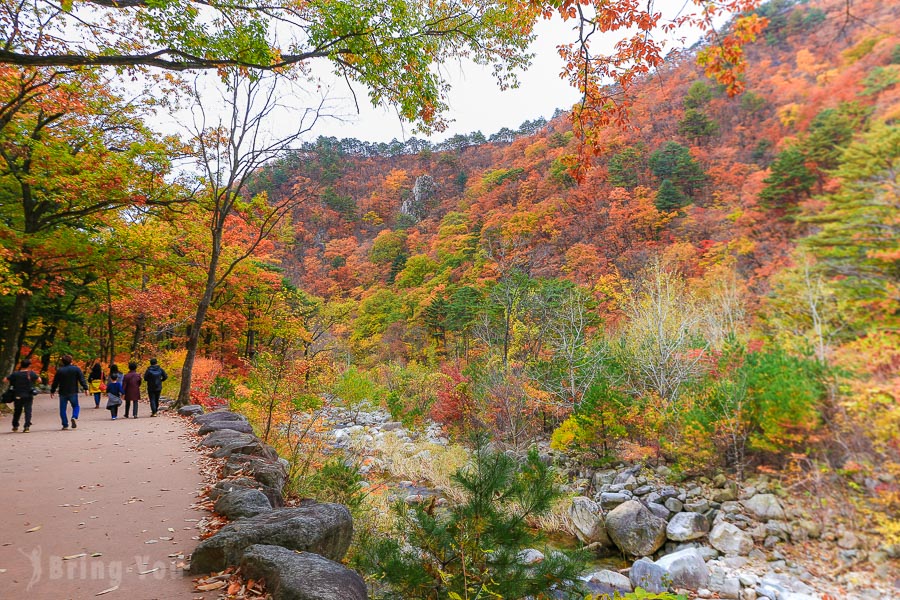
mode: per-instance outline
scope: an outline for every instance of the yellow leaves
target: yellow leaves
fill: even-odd
[[[780,107],[776,110],[779,119],[783,126],[790,128],[793,127],[799,117],[803,108],[800,104],[794,103],[789,103]]]

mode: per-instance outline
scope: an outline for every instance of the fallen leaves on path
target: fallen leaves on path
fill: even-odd
[[[118,585],[109,588],[95,594],[95,596],[99,596],[104,595],[110,593],[119,589]]]
[[[87,554],[85,553],[80,553],[71,555],[65,556],[63,556],[63,560],[72,560],[80,558],[87,556]]]
[[[222,600],[250,600],[268,598],[263,582],[251,579],[244,581],[239,569],[229,568],[225,570],[197,580],[195,586],[195,591],[212,591],[221,590],[218,598]]]

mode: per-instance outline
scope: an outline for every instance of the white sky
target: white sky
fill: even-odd
[[[373,108],[364,89],[357,88],[356,95],[359,111],[345,82],[332,76],[325,61],[312,65],[313,73],[321,78],[328,99],[325,112],[336,118],[320,118],[304,139],[312,140],[319,136],[330,136],[374,142],[389,142],[393,139],[404,140],[414,136],[439,142],[459,133],[466,134],[480,130],[486,137],[505,127],[516,129],[525,121],[541,117],[549,119],[557,108],[567,110],[578,101],[579,95],[560,75],[563,64],[556,49],[559,44],[571,42],[577,38],[571,24],[556,17],[552,21],[540,20],[535,25],[536,38],[529,49],[534,55],[531,67],[519,75],[520,87],[501,91],[491,73],[491,68],[477,65],[467,61],[441,65],[451,84],[449,99],[450,110],[444,115],[449,122],[449,129],[427,136],[416,132],[413,125],[402,122],[391,108]],[[153,125],[166,133],[183,132],[192,118],[189,110],[167,115],[160,114]],[[271,133],[275,138],[299,124],[299,112],[285,107],[272,116]],[[285,106],[307,107],[317,104],[316,91],[305,87],[281,96]],[[689,0],[655,0],[654,9],[663,12],[663,23],[688,6],[694,8]],[[206,73],[200,76],[208,79],[200,87],[209,88],[208,110],[215,112],[217,79],[215,74]],[[593,52],[608,52],[622,35],[607,34],[606,38],[594,39]],[[697,31],[683,30],[670,37],[666,47],[672,48],[681,45],[675,38],[684,37],[690,43],[700,36]]]
[[[401,140],[414,136],[439,141],[458,133],[467,134],[479,130],[487,136],[505,127],[516,130],[524,121],[542,117],[549,119],[557,108],[567,110],[578,101],[578,93],[560,75],[563,64],[556,50],[558,44],[574,39],[570,26],[558,20],[537,22],[535,30],[537,37],[530,49],[535,55],[530,68],[519,75],[520,87],[501,91],[488,68],[468,62],[442,65],[452,83],[449,99],[450,110],[446,115],[450,125],[447,130],[428,136],[415,133],[412,125],[403,123],[391,109],[372,108],[364,91],[356,92],[360,110],[359,116],[345,85],[336,82],[333,100],[339,100],[347,115],[340,121],[333,119],[322,120],[317,123],[312,137],[331,136],[377,142],[388,142],[394,138]]]

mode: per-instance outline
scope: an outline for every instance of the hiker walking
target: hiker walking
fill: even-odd
[[[150,365],[144,374],[143,379],[147,385],[147,391],[151,412],[151,417],[156,417],[158,411],[160,395],[162,390],[162,383],[168,378],[165,370],[160,367],[156,358],[150,358]]]
[[[120,374],[116,368],[116,371],[110,373],[110,378],[106,387],[107,396],[108,398],[106,408],[110,411],[112,420],[116,420],[118,415],[118,409],[122,402],[123,388],[119,380]]]
[[[95,406],[95,410],[100,407],[101,394],[104,386],[104,377],[101,362],[99,358],[97,358],[92,365],[87,379],[88,383],[89,391],[94,396]]]
[[[61,365],[57,370],[53,378],[51,386],[51,400],[59,389],[59,405],[62,430],[69,430],[68,405],[72,405],[71,429],[77,428],[77,421],[80,411],[78,399],[78,392],[79,386],[87,394],[88,386],[81,368],[71,363],[73,360],[71,355],[66,354],[61,357]]]
[[[136,362],[132,361],[128,363],[129,372],[125,374],[122,383],[125,406],[124,417],[129,419],[129,409],[133,403],[133,407],[132,418],[137,418],[138,402],[140,398],[140,388],[142,381],[141,375],[136,372],[137,366]]]
[[[32,423],[33,387],[41,381],[40,377],[29,368],[31,364],[30,358],[21,361],[20,369],[8,375],[4,379],[9,383],[15,394],[12,432],[18,431],[21,416],[24,410],[24,422],[23,433],[29,432]]]

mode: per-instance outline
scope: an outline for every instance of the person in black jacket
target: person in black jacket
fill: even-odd
[[[89,390],[83,372],[78,366],[72,364],[72,356],[67,354],[61,357],[62,366],[57,369],[51,385],[51,400],[59,389],[59,399],[60,415],[62,423],[62,430],[66,430],[70,427],[67,413],[69,404],[73,406],[71,421],[72,430],[77,428],[77,419],[79,415],[78,391],[79,385],[86,395]]]
[[[17,431],[23,410],[25,415],[23,433],[29,432],[32,421],[32,415],[33,397],[32,390],[35,385],[41,382],[40,377],[33,371],[29,369],[31,363],[30,359],[23,359],[21,363],[20,369],[6,376],[4,380],[8,381],[15,394],[14,409],[12,428],[13,433]]]
[[[162,384],[167,378],[167,373],[159,366],[156,358],[150,358],[150,365],[144,374],[143,378],[147,386],[147,390],[151,411],[151,417],[156,417],[158,409],[160,396],[162,389]]]

